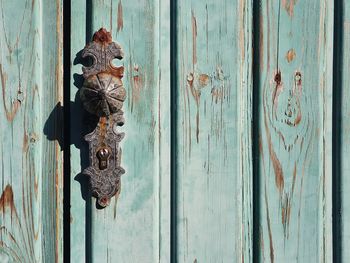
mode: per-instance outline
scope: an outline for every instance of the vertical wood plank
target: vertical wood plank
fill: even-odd
[[[89,42],[93,32],[103,27],[112,32],[113,39],[123,46],[125,55],[124,60],[115,62],[124,65],[126,71],[123,80],[127,93],[127,98],[123,107],[126,122],[121,130],[127,134],[122,143],[122,166],[127,172],[122,178],[122,189],[118,199],[113,198],[109,207],[102,210],[96,209],[95,202],[86,191],[86,185],[81,188],[78,181],[84,181],[79,174],[87,163],[84,163],[83,156],[87,149],[84,145],[82,131],[86,125],[83,120],[80,102],[76,98],[77,87],[82,84],[80,63],[73,65],[73,73],[71,99],[74,103],[72,109],[71,137],[78,143],[73,147],[71,163],[72,171],[72,209],[71,242],[72,246],[71,260],[75,262],[153,262],[168,262],[169,256],[170,185],[169,181],[170,153],[169,137],[170,120],[169,105],[170,101],[169,66],[169,2],[152,0],[135,1],[113,0],[96,1],[86,1],[86,6],[76,3],[72,4],[72,62],[85,43],[85,33]],[[80,241],[85,237],[85,244]],[[80,11],[86,10],[85,14]]]
[[[63,154],[62,150],[63,144],[63,127],[64,123],[62,106],[63,100],[63,7],[62,0],[56,0],[54,1],[41,1],[42,8],[41,15],[42,31],[41,46],[37,48],[41,55],[42,64],[41,75],[42,85],[40,98],[42,102],[41,110],[42,120],[45,121],[43,130],[46,137],[43,139],[41,156],[37,156],[37,162],[42,164],[42,210],[40,211],[42,218],[42,242],[43,258],[42,262],[63,262]]]
[[[176,107],[177,117],[176,122],[177,142],[171,147],[176,147],[176,187],[177,194],[176,230],[176,262],[250,262],[252,258],[252,198],[251,115],[252,77],[251,73],[252,63],[251,37],[252,1],[188,1],[178,0],[177,5],[177,84]]]
[[[62,99],[62,24],[61,17],[62,11],[61,0],[47,2],[43,1],[0,1],[0,28],[1,33],[0,44],[0,83],[2,95],[0,99],[0,165],[1,177],[0,188],[1,192],[0,205],[0,262],[62,262],[62,156],[60,146],[60,140],[62,120],[59,119],[60,103]]]
[[[260,183],[260,243],[259,262],[332,262],[332,91],[333,25],[333,1],[261,1],[260,20],[259,75],[260,91],[258,108],[260,119],[259,137],[260,167],[259,171]]]
[[[157,100],[158,104],[157,109],[157,139],[156,144],[159,150],[158,155],[158,192],[159,212],[158,216],[159,220],[158,225],[159,228],[158,233],[159,254],[157,262],[162,263],[166,263],[170,261],[171,241],[170,231],[171,221],[171,159],[171,113],[170,109],[171,101],[171,71],[170,67],[171,58],[170,43],[171,39],[170,34],[170,12],[171,12],[169,0],[156,0],[156,4],[159,15],[156,14],[156,20],[155,27],[159,29],[157,38],[159,38],[158,45],[154,50],[158,50],[158,73],[157,80],[158,96]]]
[[[70,262],[91,262],[90,256],[91,244],[92,241],[90,232],[91,226],[91,201],[88,197],[88,192],[83,187],[87,188],[87,179],[81,175],[81,171],[88,166],[86,158],[81,158],[83,151],[87,151],[87,145],[84,145],[83,136],[83,112],[81,103],[79,98],[78,87],[81,87],[83,81],[82,77],[81,62],[79,59],[79,53],[91,37],[90,29],[87,23],[91,17],[86,15],[92,10],[86,5],[91,1],[81,0],[71,1],[71,34],[70,38],[71,48],[71,64],[70,113],[70,144],[71,142],[70,153],[71,157],[70,168],[71,173],[70,180],[71,190],[70,213],[71,217],[70,222],[70,233],[71,237],[70,244]]]

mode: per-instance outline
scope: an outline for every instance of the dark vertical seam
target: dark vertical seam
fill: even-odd
[[[252,142],[253,182],[253,238],[253,262],[260,262],[260,191],[260,173],[259,138],[260,127],[259,116],[260,92],[260,43],[260,17],[261,13],[260,6],[261,0],[253,0],[253,77],[252,114]]]
[[[170,0],[170,68],[170,101],[171,125],[171,145],[171,151],[170,155],[171,159],[171,176],[170,180],[171,184],[171,201],[170,235],[171,233],[170,240],[170,261],[176,263],[177,261],[177,179],[176,181],[177,173],[177,167],[176,163],[177,159],[177,87],[178,83],[177,78],[177,0]]]
[[[71,50],[70,52],[71,47],[70,38],[71,30],[70,26],[71,20],[71,5],[70,0],[64,0],[63,3],[63,101],[64,105],[63,109],[64,121],[64,132],[63,136],[64,140],[63,147],[63,172],[64,176],[63,183],[63,258],[64,262],[70,262],[70,201],[71,197],[70,186],[70,176],[71,172],[70,159],[70,120],[70,79],[71,72],[70,68]]]
[[[92,201],[90,193],[87,196],[85,206],[85,240],[85,259],[86,263],[88,263],[92,262],[92,255],[93,257],[92,250]],[[90,43],[93,34],[92,32],[93,28],[92,24],[93,20],[93,5],[92,0],[86,0],[86,19],[85,23],[86,37],[86,41],[85,39],[86,44]],[[81,113],[83,114],[86,112],[84,111]],[[82,148],[81,151],[83,151]]]
[[[344,4],[343,0],[334,1],[334,34],[333,39],[334,43],[333,47],[333,82],[332,129],[332,172],[333,176],[332,189],[332,207],[333,223],[332,227],[333,235],[333,262],[343,262],[342,255],[342,216],[341,218],[342,204],[341,188],[342,180],[341,163],[342,153],[341,141],[342,135],[342,102],[343,94],[342,80],[343,52],[344,28],[343,23],[344,13],[343,15]]]

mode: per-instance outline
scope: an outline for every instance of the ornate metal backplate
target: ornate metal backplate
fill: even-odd
[[[90,177],[92,193],[97,199],[99,206],[106,207],[109,203],[111,198],[120,191],[120,176],[125,173],[124,169],[120,166],[121,158],[121,150],[119,145],[120,141],[124,138],[125,134],[117,132],[117,127],[124,125],[124,120],[122,108],[126,96],[126,92],[123,86],[122,80],[124,69],[122,66],[116,67],[112,65],[112,60],[116,58],[123,59],[123,52],[120,45],[112,41],[111,34],[102,28],[94,34],[93,41],[83,48],[82,57],[92,57],[93,63],[90,67],[83,67],[84,84],[80,91],[80,95],[85,109],[89,112],[99,117],[99,121],[95,130],[91,133],[86,135],[85,138],[89,145],[89,158],[90,166],[82,172]]]

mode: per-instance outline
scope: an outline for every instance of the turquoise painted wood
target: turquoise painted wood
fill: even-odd
[[[62,154],[59,142],[61,131],[62,122],[59,118],[59,111],[62,105],[62,4],[60,0],[54,1],[31,1],[16,0],[12,1],[0,1],[0,86],[1,90],[0,107],[0,172],[1,176],[0,185],[1,196],[0,201],[0,262],[62,262],[62,182],[63,178],[62,169]]]
[[[258,64],[256,72],[259,92],[257,100],[258,122],[257,137],[259,161],[257,175],[260,181],[257,185],[259,194],[257,205],[259,214],[259,226],[258,262],[332,262],[332,97],[333,51],[333,1],[261,1],[259,13],[259,44],[257,58]]]
[[[288,0],[205,0],[79,0],[71,1],[70,27],[71,35],[63,32],[63,1],[0,0],[0,222],[0,262],[214,262],[346,262],[350,255],[350,186],[348,157],[350,148],[349,125],[350,3],[344,1],[310,0],[306,1]],[[94,32],[104,26],[124,49],[125,59],[114,62],[125,67],[124,85],[128,93],[124,106],[126,124],[120,129],[127,134],[122,143],[122,166],[127,172],[122,178],[121,192],[106,209],[97,209],[88,187],[87,177],[80,173],[88,166],[87,143],[82,139],[92,128],[77,93],[82,84],[82,66],[81,51],[91,39]],[[70,207],[64,207],[70,214],[70,220],[63,223],[63,177],[70,182]],[[63,39],[70,45],[71,67],[63,68]],[[65,165],[70,174],[63,174],[63,147],[70,141],[70,163]],[[65,233],[70,239],[70,248],[63,252],[63,224],[69,225]],[[62,118],[63,106],[70,106],[69,123]],[[70,87],[63,87],[63,71],[70,75]],[[64,88],[68,99],[69,105],[62,105]],[[62,134],[63,124],[70,128],[69,134]]]
[[[170,74],[169,1],[139,0],[121,1],[73,1],[72,6],[71,33],[72,74],[71,95],[71,138],[74,138],[71,152],[71,262],[169,262],[170,244],[169,238],[170,228],[170,115],[170,91],[169,82]],[[102,27],[112,32],[113,39],[121,44],[125,53],[124,59],[119,63],[125,66],[124,86],[127,90],[127,98],[124,105],[126,123],[122,129],[126,136],[122,143],[122,166],[126,171],[122,178],[122,190],[118,198],[113,198],[109,207],[103,210],[96,210],[95,199],[84,193],[87,184],[81,186],[78,181],[83,182],[81,171],[87,166],[86,159],[87,149],[82,136],[86,125],[77,92],[81,84],[82,65],[74,62],[86,43],[91,41],[92,33]]]
[[[252,1],[190,1],[178,0],[177,5],[177,21],[176,25],[177,49],[176,88],[176,97],[172,98],[176,105],[176,142],[170,146],[176,147],[175,164],[175,183],[172,187],[176,193],[176,213],[172,218],[176,227],[175,262],[250,262],[252,258],[252,185],[251,135],[252,71]]]

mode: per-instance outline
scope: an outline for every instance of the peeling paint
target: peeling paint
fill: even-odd
[[[132,80],[132,95],[131,97],[132,101],[131,108],[131,112],[133,112],[134,107],[136,103],[138,103],[141,97],[141,93],[143,86],[143,78],[141,74],[139,65],[137,64],[136,63],[133,67]]]
[[[6,207],[10,207],[12,211],[13,208],[14,210],[14,204],[13,191],[11,186],[10,185],[6,185],[5,189],[4,189],[0,198],[0,206],[1,212],[4,212],[5,208]]]
[[[10,122],[12,122],[13,121],[20,106],[20,102],[18,100],[14,100],[12,103],[12,105],[11,110],[8,109],[6,103],[7,100],[6,95],[6,75],[3,71],[2,68],[2,64],[0,64],[0,77],[1,81],[2,91],[3,104],[6,116],[6,119]]]
[[[197,61],[197,25],[196,16],[195,18],[194,13],[192,9],[192,48],[193,48],[192,58],[193,68]],[[194,71],[194,68],[193,69]]]
[[[117,30],[118,32],[122,30],[123,28],[123,9],[121,0],[119,0],[118,5],[117,20]]]
[[[273,167],[275,175],[275,182],[276,186],[278,189],[280,194],[282,194],[284,187],[284,181],[283,170],[280,162],[274,149],[272,144],[272,140],[269,127],[268,128],[268,123],[267,118],[265,113],[264,115],[264,122],[266,131],[267,143],[270,157]]]
[[[295,59],[296,55],[295,51],[294,49],[290,49],[287,51],[286,58],[288,62],[289,63],[293,61]]]
[[[294,14],[294,8],[297,2],[297,0],[282,0],[282,5],[286,11],[287,11],[288,15],[292,17]]]
[[[210,80],[210,79],[209,75],[205,74],[200,74],[199,77],[199,84],[202,88],[203,87],[207,86]]]
[[[29,147],[28,140],[29,142],[28,134],[27,136],[26,132],[24,132],[23,139],[23,143],[22,152],[27,152]]]
[[[199,113],[200,97],[201,93],[199,89],[196,88],[194,84],[195,78],[194,73],[190,73],[187,78],[188,85],[190,89],[192,95],[195,100],[197,109],[196,118],[196,140],[198,144],[199,142]]]

